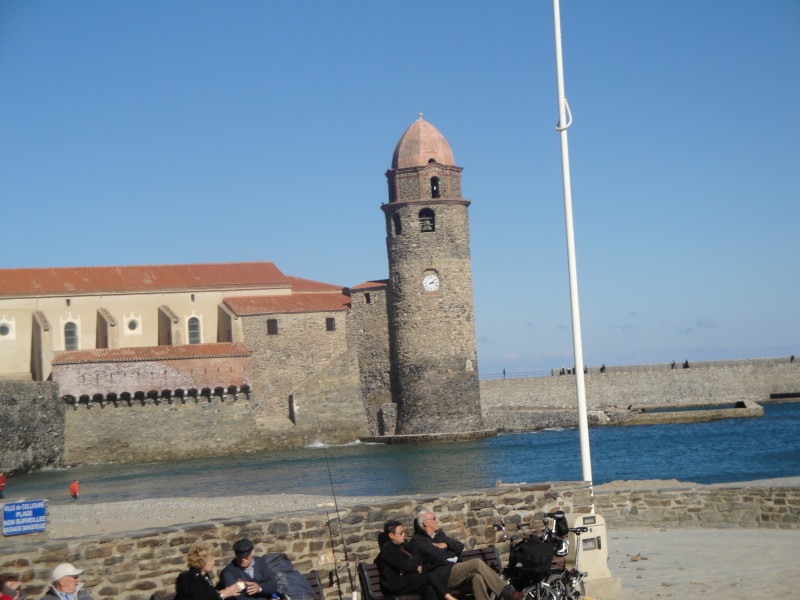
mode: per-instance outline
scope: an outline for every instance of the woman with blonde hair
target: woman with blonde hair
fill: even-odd
[[[175,600],[217,600],[229,598],[240,594],[244,586],[243,582],[237,582],[228,587],[218,591],[209,575],[215,564],[214,552],[211,544],[207,542],[198,542],[191,547],[187,556],[188,571],[181,573],[176,580],[176,595]]]

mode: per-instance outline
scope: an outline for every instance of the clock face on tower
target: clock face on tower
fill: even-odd
[[[437,274],[428,274],[423,277],[422,284],[423,289],[428,292],[432,292],[438,290],[440,283]]]

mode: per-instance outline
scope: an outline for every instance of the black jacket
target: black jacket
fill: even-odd
[[[418,572],[418,567],[423,564],[421,557],[414,554],[406,544],[398,546],[390,541],[384,544],[375,562],[379,569],[381,589],[387,595],[419,594],[423,600],[440,600],[448,591],[447,582],[451,568],[438,569],[434,572]]]
[[[412,552],[418,555],[422,558],[425,570],[433,569],[444,565],[453,564],[449,559],[456,558],[464,551],[464,544],[447,536],[440,528],[435,534],[433,538],[424,531],[417,530],[409,542]],[[443,549],[433,545],[442,542],[447,543],[447,548]]]
[[[263,598],[270,598],[274,593],[278,592],[278,585],[276,575],[270,567],[266,558],[262,556],[255,556],[253,559],[254,573],[253,577],[248,576],[245,570],[239,567],[235,559],[225,566],[220,575],[220,587],[225,588],[240,580],[245,582],[254,581],[258,583],[262,588],[261,592],[250,596],[246,595],[235,596],[239,599],[258,597]]]
[[[210,578],[207,574],[203,574],[201,570],[196,568],[190,568],[189,570],[179,574],[176,580],[176,593],[175,600],[220,600],[220,595]]]

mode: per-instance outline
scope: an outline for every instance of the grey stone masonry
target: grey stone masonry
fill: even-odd
[[[4,469],[6,474],[24,472],[49,466],[63,466],[65,404],[59,400],[58,385],[51,382],[26,382],[0,381],[0,469]]]
[[[582,482],[532,483],[445,495],[400,497],[371,506],[355,506],[340,510],[340,519],[328,508],[277,515],[253,515],[123,534],[92,536],[53,541],[12,540],[0,559],[0,570],[15,572],[22,578],[24,591],[33,597],[41,597],[54,565],[68,561],[86,570],[81,579],[95,599],[145,600],[156,592],[173,592],[176,575],[185,569],[187,550],[200,539],[216,543],[226,561],[234,541],[246,536],[254,541],[257,553],[285,552],[299,571],[319,570],[327,598],[336,597],[335,570],[342,567],[339,577],[345,594],[352,593],[346,572],[345,546],[353,576],[356,563],[373,561],[378,552],[377,537],[385,520],[398,518],[411,530],[413,516],[424,507],[438,514],[443,529],[470,549],[495,544],[505,565],[510,546],[493,527],[502,518],[511,529],[538,527],[544,512],[560,509],[569,514],[588,513],[592,502],[591,489]],[[800,529],[800,489],[788,486],[759,487],[737,486],[686,486],[594,492],[595,510],[605,518],[609,531],[621,526],[664,527],[752,528]]]
[[[397,407],[396,434],[442,433],[456,431],[474,431],[482,428],[474,320],[474,312],[469,240],[468,200],[422,200],[415,202],[393,202],[382,206],[386,216],[390,282],[388,310],[392,365],[392,391]],[[438,277],[438,288],[423,289],[423,279],[427,276]]]
[[[360,378],[361,397],[368,422],[370,435],[394,434],[394,428],[386,432],[381,425],[379,414],[381,406],[392,401],[390,383],[390,365],[389,336],[387,306],[387,284],[367,289],[351,290],[351,309],[348,315],[348,347],[357,349],[358,363]]]

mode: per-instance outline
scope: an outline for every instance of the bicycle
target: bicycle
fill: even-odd
[[[543,520],[544,524],[543,539],[562,540],[562,546],[556,553],[565,557],[568,552],[568,542],[566,538],[570,532],[576,536],[575,560],[572,569],[555,569],[553,573],[546,578],[545,582],[555,593],[558,600],[581,600],[584,596],[585,590],[583,582],[588,573],[579,570],[579,553],[582,546],[580,536],[588,531],[588,527],[578,527],[572,528],[564,527],[565,519],[562,523],[561,531],[555,531],[550,528],[548,519],[553,519],[557,524],[564,516],[563,510],[554,513],[546,513]],[[562,537],[557,534],[563,532]]]
[[[537,536],[526,536],[518,531],[510,535],[506,529],[503,519],[499,523],[494,525],[495,529],[502,532],[504,538],[510,542],[510,559],[508,565],[503,569],[502,576],[516,589],[525,593],[524,600],[562,600],[547,580],[550,570],[550,564],[552,557],[552,551],[546,556],[547,564],[537,566],[532,569],[524,567],[521,562],[521,548],[533,540],[540,541]]]

